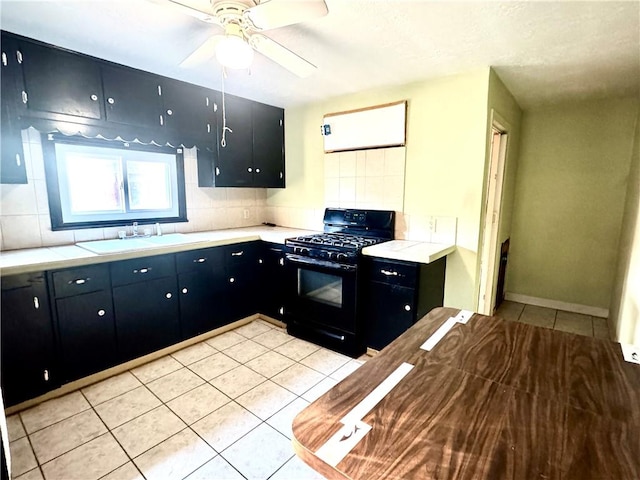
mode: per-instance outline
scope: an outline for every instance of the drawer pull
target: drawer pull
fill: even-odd
[[[261,264],[263,264],[263,262],[264,264],[263,259],[258,259],[258,263]]]
[[[150,267],[146,267],[138,270],[139,269],[134,269],[133,272],[135,274],[139,273],[143,274],[147,273],[153,269]]]
[[[172,293],[168,292],[168,294],[167,292],[165,296],[167,299],[171,299],[172,297]]]
[[[235,282],[235,278],[234,277],[230,277],[229,280],[230,283],[234,283]]]
[[[89,281],[91,279],[87,277],[88,278],[82,278],[69,281],[68,284],[71,284],[82,285]]]
[[[279,310],[278,309],[280,315],[284,315],[284,307],[280,307]]]
[[[242,256],[244,253],[244,251],[240,251],[238,252],[233,252],[232,251],[231,256]]]
[[[43,377],[45,381],[49,381],[49,372],[48,370],[44,370],[43,375]]]
[[[411,311],[411,306],[408,304],[407,303],[404,307],[404,310],[408,312],[409,311]]]
[[[197,258],[199,259],[194,259],[193,262],[196,263],[202,263],[206,262],[207,259],[205,258]]]
[[[397,271],[393,271],[382,269],[379,272],[386,276],[397,276],[399,275]]]
[[[34,296],[33,299],[34,307],[35,309],[39,309],[40,307],[39,300],[37,296]]]
[[[279,265],[284,266],[284,258],[280,258],[278,261]]]
[[[98,310],[97,314],[99,315],[97,316],[103,317],[105,314],[106,313],[104,309],[100,309],[101,310]]]
[[[188,289],[187,288],[183,288],[182,291],[183,295],[184,294],[188,293]]]

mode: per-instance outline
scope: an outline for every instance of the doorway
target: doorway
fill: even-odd
[[[495,294],[497,287],[497,279],[498,238],[502,201],[503,185],[508,139],[508,124],[502,120],[496,112],[492,110],[492,127],[490,137],[490,163],[487,172],[485,196],[485,204],[482,235],[480,273],[480,281],[477,312],[492,316],[495,308]]]

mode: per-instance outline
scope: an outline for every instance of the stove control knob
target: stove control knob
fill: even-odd
[[[343,253],[339,253],[336,255],[336,259],[339,260],[346,260],[348,258],[347,254]]]

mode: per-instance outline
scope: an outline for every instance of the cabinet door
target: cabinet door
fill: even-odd
[[[176,276],[171,276],[113,288],[113,297],[119,353],[123,362],[155,351],[180,341],[179,308],[176,281]]]
[[[26,107],[30,113],[35,114],[39,112],[61,114],[93,119],[101,119],[102,90],[99,63],[77,54],[63,51],[27,42],[21,42],[20,47],[22,54],[22,67],[25,91],[27,95],[27,102]]]
[[[252,108],[252,101],[230,95],[225,95],[225,108],[218,108],[218,155],[215,173],[215,186],[220,187],[243,186],[253,186],[253,159]],[[224,125],[224,116],[226,116],[226,125],[228,129],[225,134],[226,147],[221,145]]]
[[[216,92],[212,90],[182,82],[164,79],[162,90],[162,97],[164,109],[163,114],[166,127],[183,132],[186,138],[201,140],[207,145],[215,145],[217,137],[216,127],[217,125],[215,112],[217,104]]]
[[[286,275],[285,276],[284,246],[275,244],[265,244],[262,256],[260,283],[261,286],[258,293],[260,297],[260,306],[259,311],[273,318],[284,320],[285,287]]]
[[[61,357],[61,368],[64,381],[71,381],[92,374],[117,364],[115,327],[111,295],[110,289],[96,292],[64,298],[56,300],[56,306]]]
[[[284,188],[285,184],[284,175],[284,109],[255,102],[252,107],[254,186],[259,187]]]
[[[106,120],[135,126],[154,127],[160,127],[161,121],[162,107],[158,77],[150,74],[129,69],[103,65],[102,74],[105,102]]]
[[[21,132],[17,120],[17,112],[21,101],[21,93],[18,87],[19,80],[19,68],[16,45],[13,39],[3,35],[1,43],[2,51],[2,58],[0,79],[1,83],[0,90],[0,108],[1,156],[0,171],[0,183],[21,184],[27,183],[27,177],[25,165]]]
[[[3,277],[0,306],[2,323],[1,334],[1,373],[3,396],[7,406],[38,396],[58,386],[59,382],[56,375],[54,340],[53,329],[49,309],[48,295],[43,274],[26,274],[15,276]]]
[[[180,296],[180,311],[182,334],[185,339],[201,334],[223,325],[227,317],[228,308],[226,295],[216,291],[216,283],[220,284],[220,279],[211,272],[192,271],[178,275],[178,280]]]
[[[368,286],[368,293],[366,297],[367,307],[367,322],[368,326],[367,345],[377,350],[381,350],[412,326],[414,317],[415,301],[415,290],[409,288],[375,282],[371,282]]]

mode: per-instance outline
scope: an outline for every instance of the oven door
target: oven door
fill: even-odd
[[[287,299],[285,303],[285,315],[300,324],[325,326],[354,334],[356,328],[356,266],[339,264],[334,262],[319,260],[287,253],[286,257],[287,273]]]

